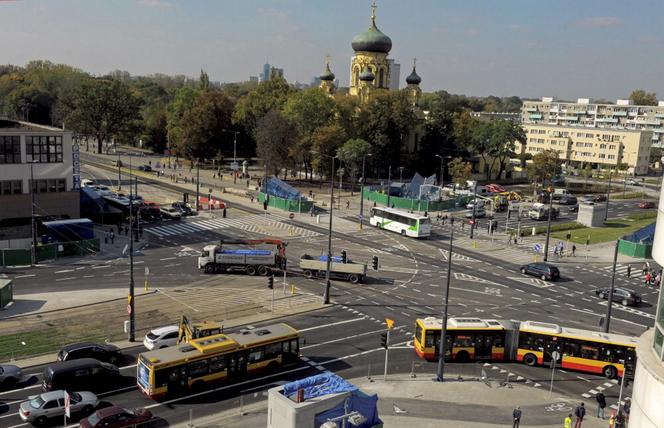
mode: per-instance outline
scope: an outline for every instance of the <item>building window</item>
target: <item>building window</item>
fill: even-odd
[[[26,136],[26,144],[27,162],[32,163],[48,163],[63,162],[63,151],[62,136]]]
[[[0,136],[0,164],[10,164],[21,163],[20,136]]]
[[[608,159],[613,160],[611,159],[615,159],[615,155],[608,155]]]
[[[22,194],[22,180],[5,180],[0,182],[0,194],[5,195],[18,194]]]
[[[66,192],[66,179],[35,179],[32,185],[33,193],[47,193]]]
[[[384,71],[381,67],[379,75],[379,86],[380,88],[384,88]]]

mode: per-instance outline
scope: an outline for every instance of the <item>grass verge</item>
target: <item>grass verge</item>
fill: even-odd
[[[613,219],[606,222],[604,227],[592,228],[585,227],[576,229],[571,232],[572,236],[571,241],[578,244],[585,244],[588,237],[591,244],[614,241],[623,236],[634,232],[654,222],[652,218],[643,218],[637,219],[628,217],[623,219]],[[566,232],[555,232],[550,235],[555,239],[566,240]]]
[[[83,342],[87,341],[98,342],[103,342],[106,337],[102,335],[88,334],[81,337],[68,337],[58,333],[58,328],[48,328],[42,330],[20,333],[11,334],[0,336],[0,361],[7,361],[13,358],[18,359],[48,353],[55,353],[63,346],[74,341]]]

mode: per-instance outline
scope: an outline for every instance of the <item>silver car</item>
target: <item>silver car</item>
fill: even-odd
[[[64,394],[65,390],[56,390],[29,397],[29,400],[22,402],[19,408],[19,415],[22,420],[37,425],[44,425],[48,419],[56,417],[62,418],[65,412]],[[99,400],[96,395],[91,392],[85,391],[70,393],[70,413],[80,413],[85,416],[90,414],[99,406]]]
[[[22,369],[14,365],[0,365],[0,385],[9,385],[14,384],[22,380],[23,376]]]

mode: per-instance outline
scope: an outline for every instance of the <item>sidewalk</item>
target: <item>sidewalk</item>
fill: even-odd
[[[511,388],[503,386],[497,381],[482,382],[475,379],[460,381],[452,374],[445,383],[433,382],[434,374],[422,374],[413,379],[408,375],[390,375],[387,382],[377,379],[372,382],[365,378],[349,379],[349,382],[357,386],[364,392],[378,395],[378,413],[386,428],[399,428],[413,426],[420,428],[491,428],[512,426],[512,410],[517,404],[522,410],[521,427],[562,428],[564,418],[581,403],[577,400],[557,394],[550,395],[548,390],[517,383],[513,384]],[[194,428],[242,428],[249,426],[265,426],[267,419],[267,401],[244,407],[245,416],[240,416],[239,408],[192,420]],[[583,428],[606,428],[608,420],[600,420],[594,417],[597,405],[593,402],[586,402],[586,416],[583,422]],[[188,423],[170,425],[176,427],[188,427]]]

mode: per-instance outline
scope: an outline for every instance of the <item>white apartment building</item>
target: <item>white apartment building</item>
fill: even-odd
[[[72,133],[58,128],[31,123],[0,118],[0,227],[14,227],[29,224],[31,216],[31,175],[34,179],[32,186],[35,203],[35,217],[78,218],[80,214],[80,197],[78,189],[80,188],[80,160],[77,147],[72,144]]]
[[[629,100],[617,100],[616,104],[603,104],[593,103],[587,98],[579,98],[576,103],[557,101],[552,97],[543,97],[540,101],[524,101],[521,110],[521,119],[523,124],[555,125],[560,126],[628,130],[645,130],[653,132],[651,138],[655,147],[664,147],[664,101],[659,101],[658,106],[631,105]]]

